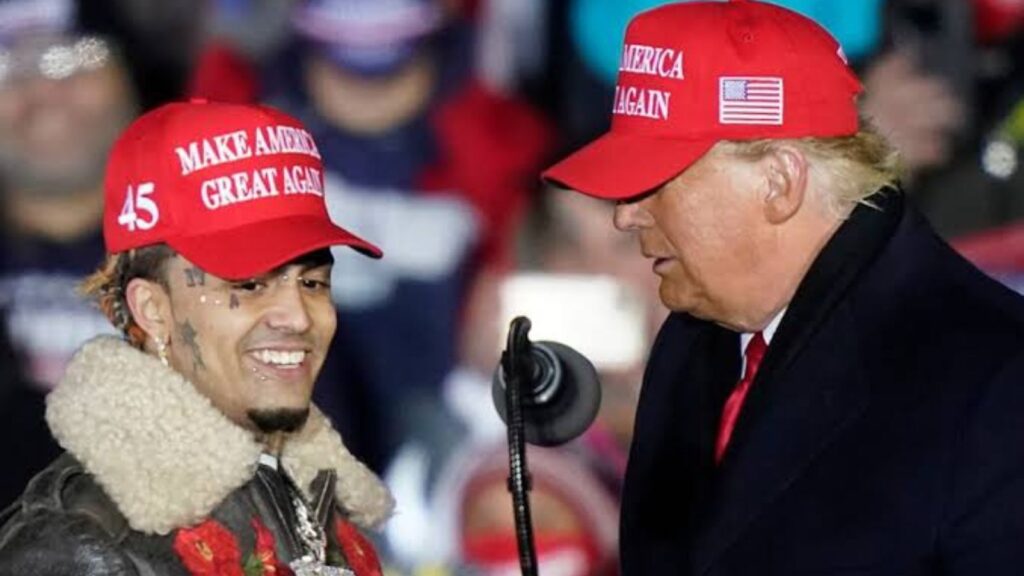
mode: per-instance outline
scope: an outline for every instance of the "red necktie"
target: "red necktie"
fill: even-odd
[[[715,446],[715,459],[716,463],[720,461],[728,444],[743,403],[748,391],[766,351],[767,345],[761,332],[756,332],[747,346],[745,352],[745,369],[743,377],[733,390],[724,405]]]

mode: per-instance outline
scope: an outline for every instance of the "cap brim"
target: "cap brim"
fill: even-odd
[[[346,230],[332,224],[325,218],[313,216],[293,216],[196,236],[185,236],[167,240],[167,244],[205,271],[221,278],[232,280],[248,278],[266,273],[300,256],[322,248],[338,245],[348,246],[372,258],[380,258],[383,254],[379,248]]]
[[[542,179],[551,184],[603,199],[621,200],[644,194],[660,186],[682,172],[702,156],[715,144],[715,140],[686,140],[622,134],[606,133],[542,173]]]

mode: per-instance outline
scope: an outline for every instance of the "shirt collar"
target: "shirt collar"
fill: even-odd
[[[766,344],[770,345],[772,339],[786,311],[785,307],[776,314],[762,331],[762,335]],[[749,343],[753,337],[754,333],[742,333],[740,337],[741,339],[741,351],[745,352]]]

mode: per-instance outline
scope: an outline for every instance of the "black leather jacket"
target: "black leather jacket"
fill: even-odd
[[[280,449],[280,460],[260,455],[266,449],[252,433],[232,423],[179,374],[116,338],[102,337],[84,346],[70,363],[65,378],[47,399],[47,423],[66,452],[30,482],[21,499],[0,515],[0,576],[50,575],[87,576],[114,575],[154,576],[203,574],[220,576],[287,575],[289,564],[315,552],[327,566],[350,567],[359,575],[373,575],[378,569],[372,546],[354,526],[376,527],[388,517],[394,503],[384,484],[349,453],[326,417],[313,406],[305,426],[290,434]]]
[[[49,576],[166,575],[192,575],[175,548],[175,541],[182,538],[179,530],[166,535],[145,534],[131,529],[127,521],[103,490],[74,457],[64,454],[31,481],[21,499],[4,511],[0,519],[0,576],[45,575]],[[277,558],[285,565],[304,554],[298,535],[296,513],[289,499],[288,480],[272,468],[260,465],[251,481],[229,495],[210,516],[233,535],[240,555],[239,568],[251,560],[257,546],[253,519],[259,519],[273,536]],[[342,513],[334,501],[334,471],[323,471],[313,482],[310,506],[328,539],[328,564],[345,567],[349,565],[335,527]],[[221,552],[210,542],[215,555]],[[363,546],[364,554],[373,551]],[[235,572],[230,569],[216,574]]]

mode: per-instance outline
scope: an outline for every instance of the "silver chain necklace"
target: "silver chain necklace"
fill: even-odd
[[[309,506],[298,489],[288,483],[291,500],[297,521],[297,533],[304,552],[302,556],[290,562],[289,566],[296,576],[355,576],[354,572],[345,568],[326,565],[326,551],[327,539],[323,527],[314,519]]]

